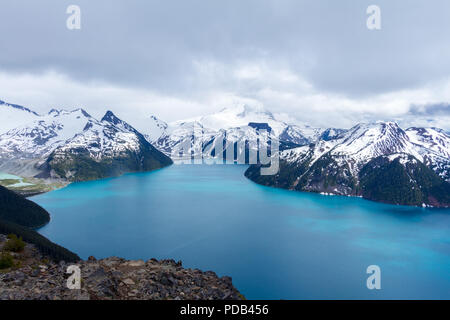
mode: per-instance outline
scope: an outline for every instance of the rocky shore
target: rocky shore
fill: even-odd
[[[67,281],[71,274],[66,273],[69,265],[62,261],[58,263],[53,262],[44,256],[31,244],[26,244],[25,249],[19,253],[12,253],[16,266],[8,269],[0,270],[0,300],[22,300],[26,299],[43,300],[145,300],[149,299],[160,300],[198,300],[225,299],[238,300],[244,298],[234,286],[230,277],[219,277],[212,271],[203,272],[196,269],[184,269],[181,263],[173,260],[159,260],[153,259],[146,261],[139,260],[131,261],[115,257],[98,260],[91,256],[87,261],[79,261],[76,265],[81,269],[81,289],[67,289]],[[0,235],[0,248],[2,248],[7,236]]]

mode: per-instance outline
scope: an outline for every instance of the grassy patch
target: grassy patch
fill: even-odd
[[[14,234],[10,234],[9,236],[8,234],[8,239],[3,248],[4,251],[16,252],[22,252],[24,249],[26,244],[25,243],[22,239],[21,237],[18,237]]]
[[[11,254],[7,252],[2,252],[0,255],[0,270],[8,269],[13,267],[14,265],[14,260]]]
[[[9,189],[26,196],[35,194],[44,193],[59,189],[65,187],[67,184],[67,182],[47,181],[43,179],[33,178],[24,178],[19,180],[10,179],[6,179],[0,180],[0,186],[6,187]],[[27,185],[22,185],[14,186],[20,183],[24,183]]]
[[[13,179],[3,179],[5,180],[0,180],[0,185],[2,185],[6,187],[8,187],[8,186],[16,184],[21,182],[21,180]]]

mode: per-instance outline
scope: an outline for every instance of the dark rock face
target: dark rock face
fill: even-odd
[[[251,122],[247,125],[257,130],[265,130],[270,133],[272,130],[272,128],[267,124],[269,123],[259,123]]]
[[[72,290],[67,288],[67,281],[70,275],[66,273],[69,264],[62,262],[58,264],[47,260],[31,245],[27,245],[26,250],[19,256],[15,257],[21,261],[22,267],[14,270],[8,270],[4,273],[0,273],[0,300],[22,300],[26,299],[41,300],[133,300],[162,299],[192,300],[221,299],[229,299],[236,300],[244,298],[232,284],[231,278],[227,277],[220,278],[213,272],[203,272],[199,270],[184,269],[180,263],[173,260],[159,260],[153,259],[146,261],[141,260],[131,261],[116,257],[112,257],[100,260],[91,257],[86,261],[79,261],[76,265],[81,269],[81,290]],[[5,239],[3,235],[0,239],[0,247]]]
[[[328,128],[320,135],[320,139],[326,141],[328,141],[339,138],[341,134],[345,133],[347,130],[344,129]]]

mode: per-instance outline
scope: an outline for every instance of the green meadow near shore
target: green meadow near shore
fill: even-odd
[[[14,175],[0,172],[0,185],[26,197],[32,196],[43,193],[49,192],[67,186],[68,182],[61,180],[53,180],[34,178],[25,177],[21,177]]]

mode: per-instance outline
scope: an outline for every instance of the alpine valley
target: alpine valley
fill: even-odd
[[[277,175],[265,176],[260,174],[261,164],[252,164],[245,173],[246,177],[260,184],[294,190],[336,195],[355,196],[382,202],[404,205],[450,207],[450,134],[438,128],[401,128],[394,122],[359,123],[350,129],[330,128],[315,128],[278,114],[273,114],[262,108],[239,104],[216,113],[195,118],[167,123],[152,115],[147,118],[132,124],[128,124],[109,111],[98,121],[81,108],[71,111],[52,109],[48,114],[40,115],[26,107],[0,102],[0,171],[31,179],[42,179],[46,181],[81,181],[116,176],[129,172],[149,171],[173,164],[171,159],[178,160],[179,151],[187,146],[190,157],[215,158],[215,142],[226,140],[224,152],[232,150],[236,161],[238,152],[245,152],[247,164],[249,150],[256,150],[260,139],[269,137],[266,141],[279,140],[280,169]]]

